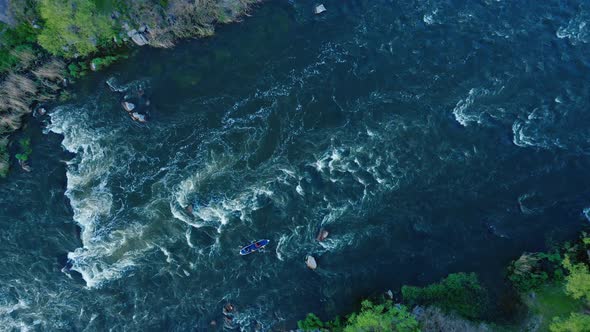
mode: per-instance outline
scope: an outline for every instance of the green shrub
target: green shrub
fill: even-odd
[[[383,331],[414,332],[419,330],[419,325],[414,316],[409,313],[405,306],[397,306],[392,305],[391,301],[386,301],[385,303],[377,305],[368,300],[362,301],[362,307],[360,312],[351,314],[348,318],[343,331],[346,332],[369,331]]]
[[[125,55],[116,55],[112,56],[111,55],[103,57],[98,57],[91,60],[91,63],[95,66],[96,70],[100,70],[109,66],[115,62],[121,59],[127,58],[127,56]]]
[[[529,291],[537,289],[541,286],[550,281],[557,281],[563,279],[563,272],[560,267],[560,263],[562,259],[558,251],[550,254],[544,253],[524,253],[516,260],[511,263],[508,268],[508,278],[516,290],[520,293],[528,293]]]
[[[352,313],[343,323],[339,317],[329,322],[322,322],[317,316],[312,313],[308,314],[305,320],[298,322],[298,328],[304,331],[320,331],[343,332],[357,332],[361,331],[384,332],[394,331],[401,332],[415,332],[419,331],[419,324],[413,315],[409,312],[405,306],[397,305],[393,305],[391,301],[387,301],[381,304],[375,304],[368,300],[364,300],[361,305],[361,310],[357,313]]]
[[[8,70],[17,66],[20,60],[19,54],[26,52],[34,55],[34,45],[36,41],[36,36],[35,31],[29,24],[22,23],[13,28],[11,28],[3,24],[0,25],[0,73],[6,72]]]
[[[24,162],[28,161],[29,158],[32,153],[32,150],[29,138],[24,138],[20,140],[19,141],[19,142],[21,153],[17,153],[15,156],[18,160]]]
[[[554,318],[549,328],[551,332],[575,332],[590,331],[590,315],[579,313],[571,313],[569,317],[565,318]]]
[[[481,286],[475,273],[458,273],[451,274],[440,282],[424,287],[402,286],[402,293],[404,301],[410,306],[421,305],[432,305],[438,307],[444,311],[451,312],[455,312],[467,318],[474,319],[480,317],[487,307],[488,299],[486,290]]]
[[[299,329],[306,331],[321,330],[324,328],[324,322],[320,321],[322,320],[314,314],[313,313],[309,313],[303,321],[298,321],[297,325]]]
[[[70,77],[79,78],[85,76],[87,73],[88,69],[87,65],[83,62],[79,62],[81,63],[72,63],[68,65],[68,69]]]
[[[566,293],[571,296],[575,299],[583,299],[590,304],[590,272],[588,267],[585,263],[580,263],[576,264],[571,262],[570,258],[567,255],[563,262],[564,266],[568,272],[565,281],[566,281],[565,285]]]
[[[41,0],[39,7],[41,16],[45,22],[45,25],[38,37],[38,43],[45,49],[52,54],[69,58],[77,56],[84,56],[96,51],[98,46],[109,43],[114,35],[113,25],[109,17],[103,14],[98,13],[95,3],[91,0]]]

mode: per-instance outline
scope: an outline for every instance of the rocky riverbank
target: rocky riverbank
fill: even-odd
[[[153,1],[69,0],[59,3],[48,0],[32,1],[8,0],[0,3],[0,97],[0,178],[7,175],[11,163],[8,148],[11,135],[22,127],[24,119],[37,108],[58,98],[67,99],[67,85],[89,72],[99,70],[124,57],[129,48],[135,46],[172,47],[178,39],[185,38],[212,36],[216,24],[234,22],[248,13],[252,5],[260,0],[204,0],[198,1],[176,0]]]

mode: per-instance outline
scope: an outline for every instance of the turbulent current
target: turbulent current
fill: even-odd
[[[276,331],[290,329],[310,311],[328,318],[351,311],[361,298],[409,284],[421,285],[458,271],[477,271],[488,288],[502,289],[503,267],[523,251],[541,250],[548,243],[570,238],[588,221],[590,201],[590,5],[583,1],[326,0],[327,13],[313,15],[313,1],[267,1],[238,23],[221,27],[214,38],[186,41],[169,50],[141,49],[123,62],[77,83],[72,101],[55,105],[46,119],[32,120],[25,132],[33,140],[32,173],[14,172],[0,184],[0,329],[11,331],[201,331],[223,329]],[[138,107],[149,114],[147,124],[134,123],[121,107],[121,100],[142,95]],[[266,252],[240,257],[238,247],[263,238],[271,240]],[[224,322],[221,310],[230,301],[237,309],[232,322]],[[319,270],[308,271],[303,260],[308,253],[318,258]],[[321,227],[331,232],[324,242],[314,240]]]

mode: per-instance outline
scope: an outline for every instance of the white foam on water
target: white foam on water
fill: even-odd
[[[472,88],[469,92],[467,97],[458,101],[453,111],[453,113],[457,122],[466,127],[471,123],[481,123],[481,117],[482,113],[475,109],[474,104],[478,97],[489,94],[489,90],[480,88]]]
[[[72,107],[61,107],[51,114],[51,124],[47,127],[52,132],[63,135],[62,145],[68,151],[76,154],[76,158],[67,165],[67,185],[66,194],[74,213],[74,219],[81,228],[82,247],[67,254],[73,269],[80,273],[89,288],[100,286],[104,282],[118,278],[135,265],[134,259],[140,257],[141,246],[137,247],[137,239],[142,233],[142,227],[132,223],[125,229],[113,231],[107,226],[113,217],[113,196],[108,183],[111,173],[116,171],[116,167],[126,167],[117,162],[121,158],[130,160],[129,152],[119,148],[105,147],[104,139],[108,137],[116,137],[120,128],[103,128],[95,129],[91,127],[92,117],[90,109],[76,109]],[[144,251],[150,247],[143,247]]]
[[[577,45],[580,43],[586,43],[590,42],[590,14],[582,10],[576,16],[569,20],[568,24],[564,26],[559,27],[556,33],[557,38],[564,39],[568,39],[573,45]]]
[[[590,207],[586,208],[584,208],[582,212],[583,216],[590,222]]]

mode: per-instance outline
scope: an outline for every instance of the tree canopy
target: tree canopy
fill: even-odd
[[[98,13],[96,6],[92,0],[41,0],[39,8],[41,16],[44,21],[44,26],[41,32],[38,36],[38,43],[45,49],[52,54],[67,57],[83,56],[96,51],[98,46],[107,42],[114,36],[113,24],[108,16]]]

